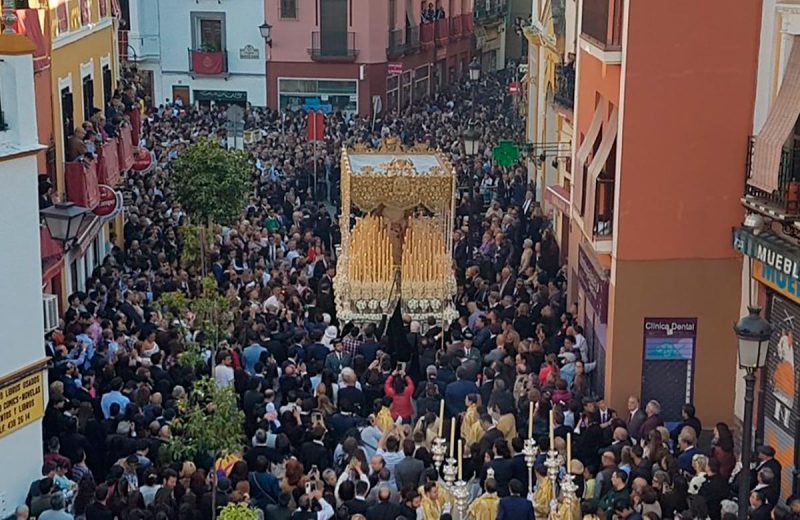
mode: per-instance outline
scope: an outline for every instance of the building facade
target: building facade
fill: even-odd
[[[800,338],[800,145],[800,96],[800,6],[765,0],[762,8],[755,105],[752,117],[751,138],[743,143],[747,159],[745,191],[740,200],[756,225],[735,229],[732,244],[745,258],[742,274],[742,316],[750,303],[763,309],[762,314],[772,325],[773,334],[768,347],[766,368],[762,369],[757,383],[755,436],[757,444],[766,443],[776,449],[776,458],[782,463],[781,487],[784,497],[800,491],[796,470],[800,465],[800,396],[797,383],[797,368],[800,364],[800,353],[794,344],[794,337]],[[743,404],[744,384],[737,386],[737,405]],[[743,415],[743,407],[739,406],[736,413],[740,419]]]
[[[507,36],[510,31],[512,2],[517,4],[520,0],[474,0],[474,15],[475,49],[476,56],[482,66],[483,72],[490,72],[504,69],[506,65]],[[512,54],[511,59],[518,60],[519,54]],[[519,38],[515,34],[513,38]]]
[[[724,0],[702,2],[678,1],[582,0],[578,5],[578,37],[569,242],[570,301],[578,301],[578,314],[598,366],[594,376],[598,392],[621,410],[630,394],[660,401],[664,421],[680,420],[680,406],[692,401],[706,424],[732,419],[736,366],[736,342],[731,326],[739,317],[741,260],[730,246],[730,229],[742,223],[743,211],[738,201],[743,180],[740,167],[747,159],[747,135],[751,132],[761,3],[751,2],[740,6],[744,11],[730,12]]]
[[[575,87],[575,31],[567,32],[567,27],[576,24],[576,0],[533,0],[531,24],[522,29],[529,46],[527,54],[527,76],[524,84],[527,100],[525,107],[526,141],[532,144],[528,162],[529,180],[533,182],[536,190],[536,200],[542,201],[545,212],[551,216],[556,238],[560,246],[562,260],[566,259],[568,249],[570,224],[570,196],[572,181],[571,160]]]
[[[37,156],[44,147],[40,145],[36,118],[30,113],[36,102],[34,84],[34,58],[36,47],[31,39],[19,34],[0,34],[0,175],[4,181],[0,193],[0,239],[5,250],[14,253],[1,255],[0,266],[5,275],[0,280],[0,293],[7,296],[1,307],[0,324],[7,336],[2,349],[3,365],[0,386],[0,463],[13,470],[0,477],[0,517],[13,516],[16,506],[24,502],[31,481],[40,478],[42,461],[42,432],[41,419],[44,413],[46,388],[46,363],[42,341],[42,309],[40,271],[34,267],[39,264],[39,221],[37,201]]]
[[[413,0],[324,0],[317,2],[286,1],[265,3],[267,20],[272,26],[270,50],[267,71],[268,107],[276,109],[310,109],[370,115],[379,102],[382,111],[395,111],[428,94],[466,73],[470,61],[473,29],[472,0],[441,0],[430,4],[444,9],[444,16],[435,20],[423,20],[423,9],[430,3]]]
[[[218,102],[266,106],[266,62],[268,50],[258,28],[265,20],[265,0],[199,0],[195,2],[176,2],[153,0],[129,0],[120,2],[121,16],[125,22],[120,35],[120,55],[137,64],[140,74],[146,76],[151,89],[152,102],[155,106],[181,98],[184,104]]]

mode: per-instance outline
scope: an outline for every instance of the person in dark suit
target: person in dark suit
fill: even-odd
[[[513,478],[521,481],[527,490],[528,484],[528,472],[523,451],[524,447],[524,439],[521,437],[514,437],[511,443],[514,454],[512,458],[512,470]]]
[[[757,451],[757,455],[759,462],[757,466],[752,470],[751,483],[751,490],[758,482],[758,472],[765,468],[771,469],[775,477],[775,481],[778,488],[778,494],[780,494],[780,486],[782,471],[782,467],[779,461],[774,458],[776,453],[774,448],[768,445],[758,447]]]
[[[322,426],[316,425],[310,431],[312,440],[305,442],[301,447],[299,460],[303,463],[304,467],[311,468],[314,464],[321,470],[332,466],[332,457],[330,451],[325,446],[322,440],[325,434],[325,430]]]
[[[644,411],[640,407],[640,401],[638,397],[634,396],[630,396],[628,399],[628,414],[625,420],[626,427],[631,437],[637,440],[637,437],[642,425],[647,417]]]
[[[663,420],[660,415],[661,410],[661,406],[659,402],[654,400],[652,400],[647,403],[645,410],[647,417],[640,428],[637,438],[638,440],[647,439],[651,431],[664,424]]]
[[[467,242],[460,230],[456,230],[453,234],[454,245],[453,246],[453,258],[460,272],[466,269],[468,258],[468,251]]]
[[[479,393],[477,385],[472,381],[466,380],[467,371],[463,366],[459,366],[456,372],[456,376],[457,380],[447,385],[445,392],[445,401],[448,413],[451,417],[465,412],[466,405],[465,402],[467,395]]]
[[[391,502],[391,492],[389,488],[385,486],[379,488],[378,493],[378,503],[369,507],[367,510],[366,515],[367,520],[395,520],[398,513],[399,507]]]
[[[345,501],[344,504],[348,508],[348,512],[351,516],[357,514],[366,515],[368,508],[366,498],[369,488],[369,483],[359,480],[355,485],[355,498]]]
[[[405,458],[396,464],[394,468],[395,478],[398,490],[402,491],[406,489],[416,489],[424,483],[425,479],[425,467],[423,461],[414,458],[416,447],[413,438],[406,438],[403,442],[402,447]]]
[[[352,402],[348,401],[340,401],[339,410],[327,419],[327,423],[334,440],[337,444],[340,443],[347,432],[362,425],[365,421],[354,414],[355,408]]]
[[[479,442],[481,457],[484,457],[488,453],[493,455],[493,452],[495,441],[499,439],[504,439],[503,433],[496,426],[491,416],[487,413],[480,414],[480,424],[484,431],[484,433]]]
[[[362,417],[366,417],[370,411],[366,404],[366,399],[363,391],[355,386],[357,380],[355,372],[351,368],[347,367],[342,370],[341,376],[342,382],[338,391],[337,398],[340,409],[344,410],[345,403],[352,405],[352,411]]]
[[[748,516],[749,520],[769,520],[771,517],[771,509],[767,503],[766,498],[760,491],[751,491],[749,498],[749,509]]]
[[[729,497],[730,493],[730,489],[726,478],[720,474],[720,464],[718,460],[712,458],[708,460],[706,480],[700,488],[698,495],[705,498],[708,510],[710,520],[721,520],[721,501]]]
[[[339,375],[343,368],[351,366],[352,362],[351,354],[344,352],[344,345],[341,338],[337,338],[333,340],[334,347],[334,351],[329,353],[325,359],[325,368],[331,370],[335,375]]]
[[[613,442],[608,446],[597,451],[601,456],[603,452],[608,451],[613,453],[617,462],[619,462],[621,458],[621,453],[623,448],[630,445],[628,438],[628,433],[623,427],[616,427],[613,433]]]
[[[525,488],[522,482],[516,479],[512,479],[509,484],[509,495],[501,498],[499,502],[497,520],[511,520],[530,519],[534,518],[534,512],[532,502],[522,496],[525,492]]]
[[[483,488],[487,478],[489,469],[493,470],[495,479],[497,483],[497,492],[499,497],[504,497],[509,495],[509,484],[513,479],[514,465],[509,448],[507,443],[502,437],[494,441],[493,450],[493,459],[485,465],[482,471],[480,483]]]
[[[682,408],[682,420],[670,433],[671,438],[674,443],[677,443],[678,437],[683,428],[688,426],[693,429],[697,438],[699,438],[702,431],[702,426],[700,420],[695,416],[696,412],[694,405],[690,404],[684,404]]]

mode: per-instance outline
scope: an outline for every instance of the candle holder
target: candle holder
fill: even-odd
[[[434,439],[431,451],[432,451],[432,457],[437,473],[441,473],[441,467],[446,455],[447,451],[447,443],[446,438],[438,437]]]
[[[574,482],[574,477],[570,472],[568,466],[566,474],[561,478],[561,488],[563,500],[563,504],[566,508],[568,512],[568,515],[564,515],[562,518],[570,520],[575,520],[575,507],[579,500],[576,493],[577,493],[578,487]]]
[[[547,450],[547,457],[544,462],[545,467],[547,467],[547,476],[553,484],[553,497],[558,496],[557,488],[558,484],[558,476],[561,471],[561,467],[564,463],[564,459],[558,452],[558,450]]]
[[[445,484],[449,491],[451,490],[454,482],[456,481],[456,475],[458,470],[457,465],[457,460],[451,457],[446,459],[443,471]]]
[[[466,519],[466,509],[470,494],[467,482],[459,480],[451,486],[450,492],[455,502],[455,508],[458,512],[458,519]]]
[[[528,469],[528,488],[529,494],[533,493],[534,482],[533,475],[533,471],[538,451],[534,438],[525,439],[523,451],[525,463]]]

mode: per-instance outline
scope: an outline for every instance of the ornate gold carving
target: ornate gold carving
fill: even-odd
[[[360,153],[366,153],[370,151],[369,147],[366,144],[362,143],[357,143],[353,145],[353,151]]]
[[[384,176],[413,176],[418,174],[418,173],[412,161],[408,159],[396,158],[386,163],[379,164],[380,169],[383,170],[378,173]]]
[[[391,136],[384,138],[381,143],[378,149],[378,153],[396,152],[394,153],[404,152],[405,150],[399,138]]]
[[[421,204],[431,210],[443,210],[452,204],[452,179],[444,176],[422,176],[414,177],[402,176],[394,177],[372,176],[355,176],[350,178],[350,199],[352,203],[364,211],[371,211],[382,204],[388,206],[404,209],[409,209]]]

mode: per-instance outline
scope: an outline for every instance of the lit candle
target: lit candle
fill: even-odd
[[[567,469],[568,473],[570,471],[572,456],[571,437],[571,433],[567,433],[566,447],[567,451]]]
[[[438,438],[442,438],[443,431],[444,413],[444,402],[443,398],[440,402],[439,415]]]
[[[455,442],[455,417],[451,419],[450,442],[450,458],[453,458],[454,454]]]
[[[528,435],[528,439],[533,438],[534,413],[534,404],[532,400],[529,404],[529,414]]]
[[[462,445],[462,441],[460,438],[458,441],[458,480],[461,481],[462,479],[462,456],[463,450]]]
[[[551,409],[549,413],[549,439],[550,443],[549,450],[555,450],[554,438],[555,440],[554,431],[554,410]]]

